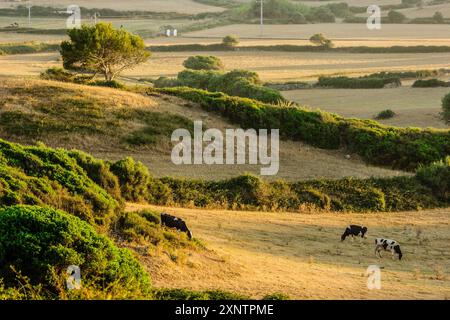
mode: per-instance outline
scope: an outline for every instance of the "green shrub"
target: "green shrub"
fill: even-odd
[[[412,87],[419,88],[438,87],[448,87],[449,85],[447,82],[436,79],[430,79],[426,80],[417,80],[413,83]]]
[[[288,295],[281,293],[274,293],[267,295],[262,298],[262,300],[290,300],[290,297]]]
[[[151,176],[147,168],[140,162],[135,162],[133,158],[127,157],[126,159],[120,160],[116,162],[111,165],[111,171],[118,177],[120,185],[121,190],[121,194],[124,199],[129,201],[140,202],[145,201],[147,196],[147,187]]]
[[[153,293],[157,300],[249,300],[249,297],[244,296],[239,294],[227,292],[220,290],[212,290],[199,292],[185,289],[156,289]]]
[[[390,10],[387,17],[389,22],[392,23],[402,23],[405,21],[406,17],[405,15],[397,11],[391,10]]]
[[[70,156],[67,151],[60,149],[53,149],[42,146],[36,147],[27,147],[0,140],[0,166],[0,205],[28,204],[49,205],[64,210],[77,216],[90,223],[107,226],[111,220],[121,207],[114,197],[114,181],[111,188],[112,195],[95,183],[78,163],[76,159]],[[102,176],[97,175],[95,166],[80,162],[90,171],[93,178],[106,184],[116,179],[106,173]]]
[[[125,87],[123,84],[115,80],[108,80],[110,81],[102,80],[99,80],[91,82],[90,81],[89,85],[96,86],[108,87],[113,88],[120,89],[124,89]]]
[[[395,112],[389,109],[385,109],[387,110],[380,111],[376,116],[375,119],[380,120],[384,119],[388,119],[393,118],[396,114]]]
[[[418,169],[416,174],[418,179],[425,185],[429,187],[443,200],[448,202],[450,199],[450,156],[447,156],[445,159],[431,164],[427,166],[422,166]]]
[[[192,56],[187,59],[183,62],[183,66],[188,69],[197,70],[223,70],[224,66],[222,62],[218,57],[212,56],[202,56],[196,55],[198,56]]]
[[[179,73],[177,79],[168,80],[161,78],[154,82],[155,87],[168,86],[174,85],[179,86],[184,86],[198,89],[202,89],[214,92],[223,92],[234,96],[247,97],[264,102],[271,103],[276,103],[284,100],[283,96],[276,90],[267,87],[263,87],[259,78],[256,73],[244,70],[233,70],[227,73],[223,73],[209,70],[191,70],[187,69]]]
[[[397,86],[401,85],[400,78],[379,78],[369,77],[351,78],[341,76],[343,77],[319,77],[317,85],[323,87],[342,88],[351,89],[372,88],[377,89],[382,88],[389,84]]]
[[[239,39],[237,36],[233,35],[226,35],[222,40],[222,45],[226,47],[227,48],[232,48],[236,47],[239,43]]]
[[[83,281],[87,281],[100,288],[106,288],[110,285],[118,285],[134,293],[146,294],[150,289],[150,279],[141,266],[127,249],[119,249],[107,238],[97,234],[91,226],[75,217],[54,209],[34,206],[13,206],[0,211],[0,274],[7,286],[13,287],[17,285],[16,278],[10,267],[12,266],[24,276],[30,279],[32,284],[42,284],[46,289],[57,295],[60,289],[55,282],[54,275],[64,275],[69,265],[76,265],[80,267]]]
[[[72,73],[61,68],[53,67],[48,69],[40,74],[40,78],[46,80],[51,80],[65,82],[73,82],[75,77],[76,76]]]
[[[447,94],[442,100],[442,117],[444,121],[448,124],[450,124],[450,94]]]

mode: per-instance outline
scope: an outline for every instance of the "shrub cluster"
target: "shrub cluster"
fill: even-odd
[[[442,98],[442,117],[444,121],[448,124],[450,124],[450,94],[448,94]]]
[[[419,88],[440,87],[449,87],[450,85],[448,82],[437,79],[429,79],[425,80],[417,80],[413,83],[412,87]]]
[[[414,170],[420,164],[428,164],[441,159],[450,153],[450,131],[426,129],[387,127],[370,120],[346,119],[329,113],[304,109],[295,106],[283,107],[266,104],[250,99],[229,96],[223,93],[213,93],[201,90],[184,87],[178,88],[155,89],[159,92],[180,97],[199,104],[206,110],[218,113],[244,128],[265,129],[279,129],[282,137],[294,140],[300,140],[317,147],[328,149],[334,149],[345,147],[363,157],[367,162],[379,165],[384,165],[407,170]]]
[[[292,183],[288,183],[281,181],[267,182],[251,175],[244,175],[232,179],[220,181],[188,180],[184,179],[165,178],[159,179],[171,190],[172,196],[171,202],[178,204],[176,205],[216,208],[276,211],[280,210],[295,211],[308,207],[317,210],[350,211],[356,212],[417,210],[423,208],[433,208],[448,204],[449,199],[436,196],[430,186],[422,184],[416,177],[407,177],[360,180],[356,179],[326,180],[315,180]],[[446,175],[443,179],[448,184],[450,178]]]
[[[225,73],[213,71],[195,70],[184,70],[179,73],[177,79],[159,78],[154,84],[156,88],[179,86],[184,86],[198,89],[202,89],[214,92],[223,92],[233,96],[244,97],[250,98],[264,102],[271,103],[276,103],[284,100],[283,96],[276,90],[262,86],[258,75],[253,72],[242,70],[235,70]]]
[[[367,77],[351,78],[342,76],[340,77],[319,77],[317,85],[321,87],[340,88],[353,89],[382,88],[387,85],[391,85],[400,86],[401,82],[399,78],[382,77],[378,78],[372,77]]]
[[[53,149],[41,146],[37,147],[27,147],[0,140],[0,206],[9,206],[17,204],[42,205],[50,205],[56,208],[62,209],[83,219],[94,225],[107,225],[120,209],[120,204],[113,198],[119,196],[113,191],[116,187],[115,180],[105,168],[89,162],[87,159],[83,160],[76,156],[72,158],[67,151],[59,149]],[[88,175],[82,166],[87,168],[92,178],[105,185],[110,184],[107,188],[113,192],[110,194],[94,182]]]
[[[26,277],[33,284],[40,284],[53,295],[58,296],[61,289],[58,285],[58,276],[63,276],[70,265],[76,265],[80,267],[84,282],[88,283],[93,287],[104,288],[110,286],[118,286],[135,296],[141,296],[147,294],[150,290],[150,279],[141,266],[127,249],[118,249],[109,238],[97,234],[93,227],[81,220],[62,211],[34,206],[12,206],[0,211],[0,273],[6,285],[12,287],[17,286],[17,280],[14,270],[20,271],[21,276]]]
[[[184,61],[183,66],[188,69],[197,70],[220,70],[224,69],[224,65],[220,59],[214,56],[192,56],[190,57]]]

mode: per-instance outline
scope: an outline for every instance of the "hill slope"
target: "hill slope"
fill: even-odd
[[[85,86],[58,82],[24,79],[19,80],[3,77],[0,81],[0,95],[5,98],[0,103],[0,137],[13,141],[29,144],[42,141],[48,146],[80,149],[102,159],[117,160],[129,155],[145,164],[158,176],[192,177],[210,179],[230,178],[245,172],[259,173],[259,167],[250,165],[236,166],[174,166],[170,159],[171,150],[170,135],[175,128],[188,128],[193,120],[203,120],[205,127],[222,129],[235,127],[219,116],[206,112],[196,105],[174,97],[145,97],[139,94],[107,88]],[[342,150],[323,150],[309,146],[300,142],[281,141],[280,150],[280,171],[277,177],[292,181],[316,178],[340,178],[348,176],[363,178],[374,176],[403,176],[403,172],[367,166],[356,155],[347,160]]]

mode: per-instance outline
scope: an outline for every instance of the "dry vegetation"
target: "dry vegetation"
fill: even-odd
[[[152,207],[181,217],[187,221],[195,237],[199,239],[222,259],[197,254],[187,255],[185,264],[164,264],[166,268],[158,268],[161,264],[146,263],[156,286],[200,289],[219,288],[235,291],[259,298],[268,292],[280,291],[296,299],[450,299],[450,257],[447,249],[450,238],[450,222],[448,209],[423,212],[410,212],[390,214],[369,214],[303,213],[299,214],[242,212]],[[403,261],[393,260],[386,252],[381,260],[374,256],[373,239],[379,236],[393,238],[401,243],[404,256]],[[340,235],[349,223],[363,224],[369,228],[368,240],[340,242]],[[369,291],[366,286],[365,269],[373,263],[382,268],[382,290]],[[129,210],[139,209],[143,205],[129,204]]]
[[[379,121],[384,124],[405,127],[409,126],[416,127],[430,127],[447,129],[448,127],[440,117],[442,97],[449,93],[449,88],[422,88],[400,87],[399,88],[377,89],[313,89],[286,91],[283,94],[287,99],[301,103],[303,105],[339,114],[348,117],[367,119],[373,119],[376,114],[383,110],[390,109],[394,111],[397,115],[393,118]]]

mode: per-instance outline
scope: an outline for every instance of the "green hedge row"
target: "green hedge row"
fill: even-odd
[[[282,137],[294,140],[300,140],[317,147],[328,149],[337,149],[343,147],[362,156],[369,163],[407,170],[413,170],[421,164],[428,164],[442,159],[450,153],[450,131],[412,128],[401,128],[384,126],[372,120],[346,119],[329,113],[304,109],[297,107],[281,107],[263,103],[249,99],[229,96],[222,93],[213,93],[201,90],[183,87],[181,88],[150,89],[149,94],[156,92],[176,96],[200,104],[205,110],[217,113],[227,118],[232,122],[238,124],[244,128],[265,129],[279,129]]]
[[[425,80],[416,80],[411,87],[420,88],[439,87],[449,87],[450,85],[450,83],[448,82],[437,79],[429,79]]]
[[[378,78],[372,77],[348,78],[350,77],[340,76],[342,77],[319,77],[317,84],[317,86],[323,87],[334,88],[356,89],[371,88],[383,88],[387,85],[391,85],[400,86],[401,82],[399,78],[392,78],[382,77]]]
[[[159,180],[170,189],[170,198],[167,204],[173,204],[185,206],[274,211],[278,210],[295,211],[307,207],[318,209],[337,211],[367,212],[378,211],[400,211],[415,210],[445,206],[449,204],[450,178],[450,167],[447,165],[445,180],[447,184],[445,192],[435,193],[431,186],[422,183],[417,177],[382,178],[361,180],[349,178],[337,180],[317,180],[289,183],[281,181],[267,182],[251,175],[246,175],[227,180],[217,181],[190,180],[169,178],[163,178]]]
[[[345,47],[340,47],[328,48],[323,46],[305,45],[293,45],[249,46],[227,47],[220,43],[215,44],[190,44],[178,45],[156,46],[150,46],[148,49],[153,52],[172,52],[195,51],[271,51],[294,52],[324,52],[347,53],[428,53],[450,52],[450,46],[426,46],[422,45],[416,46],[402,46],[380,47],[359,46]]]
[[[60,48],[59,44],[32,43],[25,43],[21,44],[0,44],[0,55],[24,54],[36,53],[43,52],[56,51]]]

